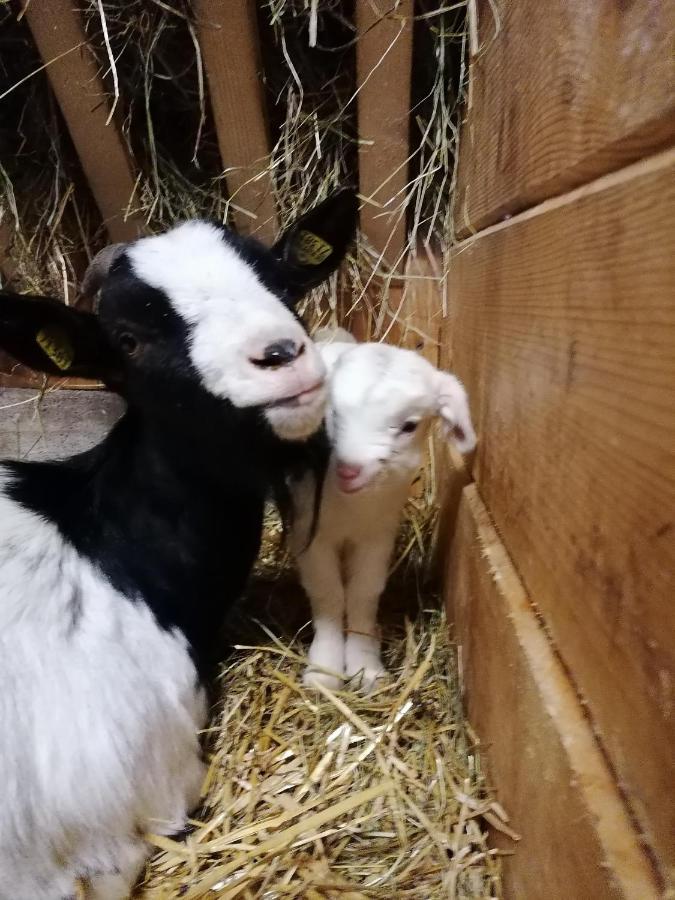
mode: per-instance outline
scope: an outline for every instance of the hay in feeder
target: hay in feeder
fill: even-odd
[[[149,231],[162,230],[185,218],[204,215],[228,222],[234,207],[258,225],[255,214],[227,196],[226,171],[220,165],[215,127],[205,90],[206,80],[198,39],[198,22],[189,0],[175,0],[170,4],[153,0],[85,0],[83,6],[89,40],[100,64],[101,75],[123,123],[123,133],[139,174],[132,209],[143,216]],[[433,0],[419,0],[415,20],[415,55],[408,184],[392,210],[392,227],[399,218],[407,222],[407,240],[400,260],[390,268],[362,235],[344,266],[342,278],[334,277],[311,294],[302,310],[315,328],[356,312],[366,312],[370,339],[390,339],[394,325],[406,323],[406,303],[413,280],[403,269],[402,256],[414,257],[420,247],[432,250],[442,260],[436,277],[441,297],[447,273],[447,251],[452,239],[451,207],[456,154],[458,105],[463,92],[466,2],[443,4]],[[257,9],[272,147],[268,171],[281,228],[340,184],[358,184],[356,45],[353,2],[349,0],[260,0]],[[394,0],[385,14],[399,17],[399,0]],[[351,296],[341,314],[340,304],[346,283]],[[404,289],[392,298],[392,286]]]
[[[80,276],[85,266],[104,241],[104,233],[88,187],[79,169],[73,147],[48,83],[44,67],[32,41],[25,21],[18,19],[9,4],[0,4],[0,260],[3,274],[15,287],[36,293],[61,296],[67,304],[74,301]]]
[[[222,673],[222,705],[206,737],[211,759],[203,797],[204,808],[184,841],[150,836],[159,851],[148,868],[140,894],[143,900],[218,898],[396,898],[500,897],[498,852],[488,846],[487,825],[511,833],[503,809],[489,797],[474,748],[475,739],[462,717],[455,656],[443,615],[434,611],[391,638],[387,655],[390,681],[368,698],[353,692],[309,691],[300,681],[305,661],[299,641],[282,642],[267,631],[260,644],[241,646]]]

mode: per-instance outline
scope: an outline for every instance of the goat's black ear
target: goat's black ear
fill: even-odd
[[[274,246],[273,251],[284,266],[284,277],[292,295],[298,299],[307,291],[327,278],[340,264],[355,233],[358,216],[358,200],[354,190],[342,189],[332,194],[288,228]]]
[[[0,291],[0,348],[28,367],[50,375],[90,378],[113,384],[119,379],[121,372],[121,358],[108,341],[96,315],[76,310],[52,299]]]

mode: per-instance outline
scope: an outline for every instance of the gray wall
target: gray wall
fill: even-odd
[[[29,459],[33,460],[61,458],[88,449],[98,443],[122,413],[124,405],[118,396],[101,391],[83,391],[61,390],[46,394],[40,398],[37,391],[30,389],[0,389],[0,458]]]

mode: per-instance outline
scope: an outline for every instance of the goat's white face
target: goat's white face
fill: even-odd
[[[338,483],[344,492],[353,493],[377,482],[379,475],[399,471],[405,476],[421,464],[425,438],[434,416],[441,416],[451,438],[464,453],[473,448],[475,441],[464,388],[454,376],[439,371],[415,353],[386,345],[370,344],[328,344],[319,346],[330,369],[327,426],[337,470]]]
[[[317,430],[323,416],[325,400],[325,367],[319,353],[291,309],[269,290],[258,277],[252,265],[224,240],[222,230],[205,222],[188,222],[167,233],[139,241],[129,247],[127,253],[134,274],[146,284],[163,292],[174,310],[187,325],[190,360],[210,393],[229,400],[236,407],[260,406],[275,432],[284,439],[302,439]]]

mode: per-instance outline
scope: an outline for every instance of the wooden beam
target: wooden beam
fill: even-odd
[[[480,52],[472,61],[470,71],[470,109],[460,142],[459,188],[455,208],[455,227],[461,235],[478,229],[671,145],[675,134],[675,4],[652,2],[590,3],[585,0],[494,0],[469,6],[479,9]]]
[[[638,163],[492,227],[459,245],[451,260],[449,305],[451,309],[453,368],[467,385],[480,438],[473,475],[529,593],[536,599],[562,657],[577,684],[637,819],[657,858],[666,882],[675,875],[675,753],[675,572],[673,548],[675,496],[675,408],[672,401],[675,378],[675,261],[672,251],[672,223],[675,219],[675,153],[675,149]]]
[[[276,235],[276,212],[268,169],[270,151],[266,117],[265,99],[263,90],[255,4],[254,0],[196,0],[194,7],[199,27],[200,43],[209,85],[222,162],[225,169],[229,194],[235,208],[234,217],[238,230],[271,243]]]
[[[370,243],[389,265],[403,271],[402,255],[406,242],[406,220],[396,209],[403,199],[399,194],[408,182],[409,129],[413,30],[413,0],[400,0],[396,5],[389,0],[356,0],[356,21],[359,38],[356,45],[357,63],[360,192],[364,200],[361,216],[361,226]]]
[[[445,588],[460,653],[468,717],[481,739],[489,780],[496,786],[498,798],[511,816],[511,827],[523,837],[516,846],[508,840],[504,862],[505,896],[512,898],[592,898],[596,900],[649,900],[660,896],[660,890],[610,771],[567,676],[536,617],[526,593],[474,485],[464,490]]]
[[[112,241],[126,241],[137,237],[142,229],[142,221],[138,216],[125,217],[125,211],[134,191],[135,179],[123,140],[114,123],[106,124],[110,107],[98,71],[98,64],[88,46],[80,15],[72,0],[23,0],[25,15],[66,123],[94,198]]]

